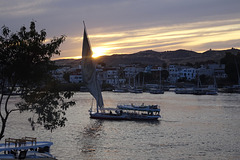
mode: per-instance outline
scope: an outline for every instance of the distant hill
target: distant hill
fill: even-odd
[[[220,62],[220,59],[224,57],[226,52],[230,52],[234,54],[240,53],[240,49],[231,48],[233,49],[223,50],[209,50],[202,53],[199,53],[192,51],[180,49],[175,51],[171,51],[159,52],[151,50],[141,51],[136,53],[130,54],[115,55],[107,56],[102,56],[95,60],[98,62],[104,63],[108,66],[117,66],[120,64],[131,64],[138,63],[146,65],[162,65],[163,63],[172,64],[182,64],[191,63],[193,64],[197,62],[204,62],[209,61]],[[66,66],[77,66],[80,64],[80,60],[72,59],[63,59],[61,60],[57,60],[55,61],[57,65]]]

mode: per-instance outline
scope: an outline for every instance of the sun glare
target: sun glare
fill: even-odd
[[[105,54],[107,50],[106,48],[100,47],[94,47],[96,48],[92,48],[93,53],[92,57],[95,58],[97,58],[101,56],[105,55]]]

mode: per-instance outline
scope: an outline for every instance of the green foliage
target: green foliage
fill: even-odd
[[[74,101],[66,101],[64,100],[69,99],[73,96],[73,92],[69,91],[62,91],[58,89],[60,85],[60,83],[56,83],[54,80],[53,82],[49,82],[47,86],[43,87],[37,88],[21,95],[21,98],[25,100],[16,104],[17,108],[19,108],[21,112],[25,111],[29,111],[33,112],[37,115],[37,119],[31,118],[29,120],[34,130],[36,124],[38,124],[43,125],[45,129],[51,130],[55,129],[59,126],[61,127],[65,126],[65,121],[67,120],[65,116],[65,111],[71,106],[75,105]]]
[[[58,127],[64,126],[66,121],[65,112],[69,107],[74,105],[76,103],[70,100],[69,100],[73,95],[73,93],[69,91],[63,91],[59,89],[59,83],[54,80],[51,76],[51,70],[56,68],[51,60],[51,56],[60,54],[59,46],[64,42],[66,36],[55,37],[49,41],[46,41],[46,31],[41,29],[40,33],[36,31],[35,21],[30,23],[29,31],[25,26],[20,27],[20,32],[12,33],[8,27],[4,26],[2,28],[2,32],[0,36],[0,91],[1,95],[0,100],[0,115],[2,122],[2,129],[0,135],[0,139],[2,139],[6,124],[7,119],[10,113],[14,111],[30,111],[36,114],[38,118],[29,118],[29,120],[34,129],[34,124],[41,124],[47,129],[52,130]],[[22,102],[16,104],[17,109],[7,109],[8,100],[9,100],[16,88],[21,92]]]
[[[51,67],[52,63],[49,59],[54,55],[58,55],[61,53],[58,49],[61,43],[65,40],[65,36],[61,36],[60,38],[55,38],[51,40],[51,43],[45,43],[46,38],[46,34],[45,30],[41,30],[39,34],[35,29],[35,23],[31,21],[30,27],[30,31],[26,31],[26,27],[21,27],[20,31],[17,33],[10,34],[10,30],[6,27],[3,27],[3,33],[4,37],[1,36],[0,40],[0,49],[1,47],[0,58],[1,59],[0,63],[2,67],[2,75],[8,83],[15,84],[29,85],[30,84],[34,85],[38,82],[43,81],[49,72],[48,72]]]

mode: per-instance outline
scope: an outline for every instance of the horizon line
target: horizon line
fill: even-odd
[[[128,53],[108,54],[102,55],[98,57],[94,57],[92,58],[96,59],[100,57],[107,56],[118,55],[122,55],[135,54],[141,52],[148,51],[163,52],[168,52],[182,50],[191,51],[201,54],[207,51],[218,51],[231,50],[233,49],[240,50],[240,49],[236,48],[237,47],[233,47],[231,48],[217,49],[213,49],[209,48],[208,50],[202,51],[197,51],[186,49],[169,50],[164,51],[160,51],[150,50],[152,49],[140,51],[133,53]],[[82,59],[82,56],[74,56],[72,57],[63,57],[55,58],[51,59],[55,61],[56,60],[74,59],[76,60],[80,59],[78,60]]]

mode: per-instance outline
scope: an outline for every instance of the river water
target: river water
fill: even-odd
[[[33,132],[27,120],[33,114],[25,113],[15,113],[10,116],[7,126],[5,137],[20,138],[24,136],[28,136],[37,137],[38,140],[51,140],[54,144],[51,149],[51,153],[59,160],[153,160],[231,160],[236,160],[240,159],[240,94],[227,94],[221,93],[215,96],[178,95],[172,92],[166,92],[161,95],[157,95],[146,93],[141,94],[123,93],[103,92],[104,103],[106,107],[112,107],[118,104],[128,104],[132,103],[137,104],[156,104],[160,105],[162,118],[156,122],[120,121],[95,120],[89,118],[88,111],[92,102],[92,96],[88,93],[82,93],[80,92],[75,94],[73,98],[77,105],[67,110],[67,115],[68,121],[65,127],[56,129],[52,133],[43,129],[42,127],[37,127]],[[20,99],[16,97],[11,100],[10,106]]]

